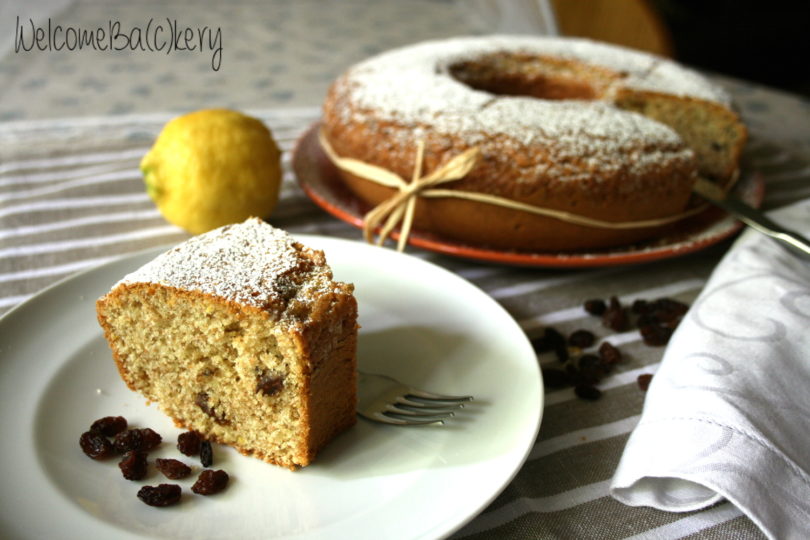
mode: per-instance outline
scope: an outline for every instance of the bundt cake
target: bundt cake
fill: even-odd
[[[481,151],[475,166],[462,178],[442,185],[441,190],[482,194],[602,223],[593,225],[450,195],[419,196],[414,221],[418,228],[473,245],[529,250],[578,250],[621,245],[655,236],[681,216],[689,201],[692,186],[699,174],[725,185],[735,177],[747,131],[732,108],[729,94],[699,74],[660,57],[583,39],[512,36],[485,36],[425,42],[386,52],[351,67],[332,84],[325,100],[321,130],[324,142],[334,156],[359,160],[410,180],[420,166],[426,175],[472,147]],[[392,197],[395,191],[348,170],[339,171],[348,188],[372,206]],[[417,164],[417,144],[424,144],[424,158]]]

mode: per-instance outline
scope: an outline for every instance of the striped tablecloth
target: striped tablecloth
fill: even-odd
[[[410,249],[411,254],[432,261],[475,283],[503,305],[531,338],[542,334],[547,325],[566,333],[584,327],[621,348],[627,359],[599,385],[604,395],[595,402],[579,400],[571,389],[547,391],[544,418],[538,439],[520,473],[490,507],[455,535],[464,538],[622,538],[626,537],[669,538],[696,536],[711,538],[758,538],[762,536],[753,524],[728,502],[703,511],[680,514],[624,506],[608,496],[609,483],[629,434],[638,420],[645,396],[636,383],[639,374],[654,373],[664,350],[643,345],[637,332],[612,333],[582,309],[583,299],[616,296],[625,302],[666,296],[688,302],[694,299],[727,246],[727,242],[690,256],[635,266],[582,270],[559,270],[509,267],[478,263]],[[0,314],[10,309],[61,278],[116,257],[149,247],[182,241],[188,234],[165,222],[145,193],[137,164],[170,114],[0,124]],[[761,172],[767,180],[766,207],[776,207],[810,195],[810,166],[799,155],[810,142],[807,103],[793,97],[740,84],[733,88],[753,133],[747,153],[747,165]],[[247,111],[261,117],[272,128],[283,149],[286,171],[281,201],[271,223],[295,233],[312,233],[360,240],[360,232],[319,210],[299,189],[289,169],[290,151],[296,139],[319,115],[317,108]],[[557,363],[552,354],[538,356],[542,365]]]

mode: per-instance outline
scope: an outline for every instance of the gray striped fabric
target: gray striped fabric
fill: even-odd
[[[600,386],[605,395],[594,403],[577,399],[571,389],[548,391],[541,433],[519,475],[484,512],[455,535],[460,538],[622,538],[626,537],[673,538],[696,536],[704,538],[761,538],[755,526],[728,502],[703,511],[679,514],[623,506],[608,496],[608,485],[629,434],[639,417],[645,395],[636,384],[638,374],[655,372],[663,349],[644,346],[637,332],[617,334],[608,331],[580,308],[584,299],[617,296],[624,301],[667,296],[689,302],[694,299],[729,243],[720,244],[698,254],[637,266],[581,270],[518,268],[478,263],[410,249],[410,253],[436,263],[475,283],[503,305],[531,337],[541,334],[547,325],[566,333],[583,327],[619,346],[627,358]],[[145,194],[137,164],[170,115],[144,116],[0,124],[0,313],[5,312],[61,278],[113,258],[149,247],[179,242],[189,235],[164,221]],[[730,82],[753,133],[745,165],[761,172],[767,180],[766,207],[777,207],[810,195],[810,164],[799,157],[810,141],[809,104],[790,96]],[[271,222],[294,233],[312,233],[360,240],[360,231],[332,218],[312,204],[296,184],[289,169],[290,151],[297,137],[319,116],[316,108],[248,112],[261,117],[272,128],[283,149],[286,173],[281,202]],[[555,365],[553,355],[541,355],[537,360],[544,365]]]

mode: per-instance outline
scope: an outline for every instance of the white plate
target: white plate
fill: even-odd
[[[495,301],[458,276],[417,258],[355,242],[301,235],[302,242],[324,250],[338,280],[355,282],[360,311],[359,361],[362,368],[388,373],[426,389],[458,394],[473,394],[477,399],[445,426],[400,428],[362,421],[330,444],[310,467],[294,472],[239,455],[227,447],[216,447],[214,468],[224,468],[233,478],[226,492],[207,498],[190,493],[195,475],[179,482],[185,490],[180,505],[162,510],[146,506],[135,497],[140,486],[169,482],[154,470],[141,482],[123,480],[115,459],[97,463],[83,455],[77,441],[94,419],[107,415],[124,415],[132,425],[153,427],[165,440],[154,456],[184,457],[173,446],[179,431],[157,408],[126,388],[117,373],[95,317],[94,301],[122,276],[156,256],[160,249],[132,256],[72,277],[46,290],[0,319],[0,426],[0,536],[4,538],[347,538],[432,538],[450,534],[483,510],[516,474],[537,436],[543,403],[542,380],[533,350],[519,326]]]

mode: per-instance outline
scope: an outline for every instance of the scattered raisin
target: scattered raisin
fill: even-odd
[[[559,331],[552,327],[546,327],[544,335],[545,339],[552,345],[552,348],[554,348],[565,345],[566,341],[563,335]]]
[[[182,433],[178,436],[177,447],[178,450],[185,455],[190,456],[199,454],[201,442],[203,441],[201,434],[195,431],[189,431]]]
[[[583,380],[592,384],[600,381],[606,375],[606,369],[600,358],[595,355],[587,354],[579,358],[579,370]]]
[[[569,336],[568,343],[573,346],[579,348],[584,349],[591,346],[595,341],[595,335],[591,332],[587,330],[581,329],[575,331]]]
[[[124,477],[129,480],[140,480],[145,478],[148,469],[147,456],[146,452],[138,450],[130,450],[125,453],[122,459],[119,463],[119,467]]]
[[[124,430],[127,428],[127,420],[121,416],[107,416],[97,420],[91,425],[90,430],[101,434],[108,437],[111,437]]]
[[[94,431],[86,431],[80,437],[80,446],[83,452],[89,457],[96,460],[106,458],[114,454],[114,448],[112,443],[101,433]]]
[[[645,344],[651,346],[662,346],[667,344],[673,332],[671,328],[655,324],[643,325],[639,330]]]
[[[124,453],[131,450],[149,451],[161,443],[162,437],[156,432],[150,428],[143,428],[141,429],[130,429],[121,432],[116,435],[113,441],[115,449],[120,453]]]
[[[574,389],[576,395],[582,399],[593,401],[599,399],[603,393],[599,389],[592,385],[588,384],[578,384]]]
[[[613,296],[610,299],[609,305],[602,315],[602,324],[606,327],[618,332],[626,331],[629,327],[629,320],[626,309],[621,304],[617,297]]]
[[[141,442],[142,446],[141,449],[147,451],[152,449],[158,446],[162,441],[162,436],[150,428],[143,428],[140,430],[141,434]]]
[[[199,450],[201,464],[205,467],[210,467],[213,463],[213,452],[212,447],[210,441],[202,441],[200,445],[200,452]]]
[[[642,374],[637,377],[637,382],[640,389],[645,392],[647,391],[653,377],[653,374]]]
[[[553,327],[546,327],[542,336],[532,339],[531,342],[536,354],[540,354],[553,351],[561,363],[568,360],[569,356],[566,340],[564,336]]]
[[[606,303],[601,299],[591,299],[585,301],[583,306],[585,311],[590,314],[596,316],[600,316],[604,313],[607,308]]]
[[[561,346],[565,346],[565,340],[562,334],[553,327],[546,327],[542,336],[534,338],[531,341],[533,348],[537,354],[553,351]]]
[[[174,459],[166,459],[158,458],[155,460],[156,468],[169,479],[181,479],[187,477],[191,472],[191,468],[181,461]]]
[[[600,345],[598,352],[599,352],[599,356],[605,366],[612,366],[622,361],[622,355],[621,351],[610,343],[606,341]]]
[[[670,298],[661,298],[653,301],[653,306],[654,312],[657,318],[662,321],[677,317],[681,317],[688,311],[689,307],[687,304]]]
[[[141,435],[139,430],[135,429],[131,429],[118,433],[115,437],[113,441],[116,451],[123,454],[124,453],[131,450],[139,449],[141,442],[142,435]]]
[[[180,501],[181,493],[181,489],[179,485],[173,484],[161,484],[157,486],[144,486],[138,492],[137,497],[149,506],[162,507],[173,505]]]
[[[212,495],[224,490],[228,483],[229,479],[228,474],[222,470],[213,470],[207,469],[202,471],[198,478],[191,489],[194,493],[202,495]]]
[[[645,300],[641,299],[636,299],[633,303],[631,307],[632,312],[639,315],[643,315],[649,313],[651,308],[649,302]]]
[[[653,314],[649,313],[646,313],[639,316],[635,324],[640,328],[644,326],[658,324],[659,322],[657,318]]]
[[[553,389],[562,388],[569,385],[569,377],[563,370],[552,368],[542,369],[544,385]]]
[[[565,367],[565,372],[568,378],[568,384],[574,386],[584,382],[582,375],[579,369],[574,365],[569,363]]]
[[[662,321],[659,324],[659,325],[667,328],[674,331],[678,326],[680,323],[682,319],[682,317],[677,317],[670,320]]]

